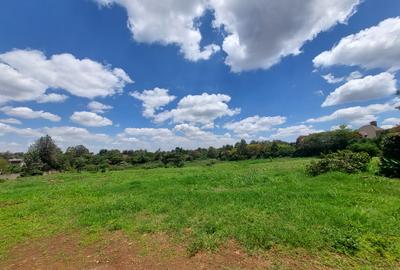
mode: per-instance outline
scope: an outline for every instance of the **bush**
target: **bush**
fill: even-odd
[[[390,177],[396,177],[400,178],[400,133],[393,133],[395,134],[390,134],[383,139],[382,144],[382,154],[380,166],[380,173],[385,176]]]
[[[361,152],[365,152],[369,154],[372,157],[378,156],[380,152],[380,150],[376,144],[372,141],[368,140],[370,141],[359,142],[351,144],[351,145],[347,148],[353,152],[357,152],[357,153]]]
[[[0,174],[7,172],[9,168],[9,164],[8,164],[7,160],[1,157],[0,158]]]
[[[317,156],[346,149],[350,145],[360,139],[360,135],[355,131],[348,129],[343,125],[340,129],[332,131],[317,133],[306,136],[302,136],[297,139],[296,146],[296,151],[293,155],[300,157],[313,156]]]
[[[313,161],[307,166],[306,170],[308,175],[314,176],[322,174],[331,171],[339,171],[347,173],[354,173],[364,171],[366,171],[369,163],[371,159],[369,155],[365,152],[357,153],[347,150],[343,150],[332,154],[324,155],[321,159],[317,161]]]

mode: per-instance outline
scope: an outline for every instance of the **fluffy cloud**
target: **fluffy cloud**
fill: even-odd
[[[126,135],[137,137],[149,138],[161,139],[173,136],[173,132],[170,130],[166,128],[126,128],[124,132],[125,132]]]
[[[345,80],[345,78],[343,77],[336,77],[330,73],[329,74],[323,75],[322,78],[326,80],[329,84],[336,84],[341,82]]]
[[[354,12],[359,0],[341,0],[337,1],[323,0],[311,0],[307,1],[299,0],[283,0],[279,1],[271,0],[251,0],[247,1],[237,0],[226,1],[222,0],[211,0],[211,4],[215,11],[215,26],[222,26],[228,34],[223,42],[223,49],[228,55],[226,62],[234,72],[260,68],[268,68],[277,63],[285,56],[299,54],[301,49],[305,42],[313,39],[321,32],[329,29],[338,23],[345,23]]]
[[[215,28],[223,28],[223,32],[227,33],[222,46],[227,55],[226,64],[230,66],[233,71],[238,72],[251,69],[268,68],[279,62],[282,57],[299,54],[301,48],[305,42],[313,39],[321,32],[329,29],[338,23],[344,23],[354,12],[360,0],[339,0],[335,1],[325,0],[296,1],[290,0],[251,0],[247,1],[237,0],[169,0],[165,1],[151,0],[94,0],[103,5],[110,5],[115,3],[125,7],[128,13],[128,24],[136,41],[149,43],[172,44],[177,44],[180,48],[186,59],[195,61],[208,58],[220,49],[217,45],[211,44],[201,48],[200,44],[202,37],[196,20],[201,17],[206,9],[214,10],[215,20],[213,24]]]
[[[107,135],[103,134],[98,134],[89,132],[86,128],[82,128],[67,126],[63,126],[61,127],[46,127],[41,130],[42,133],[50,135],[55,141],[65,146],[65,145],[70,146],[76,144],[82,144],[83,141],[91,145],[94,142],[101,143],[110,142],[111,138]]]
[[[329,51],[326,51],[317,56],[313,61],[315,66],[319,67],[324,66],[340,65],[359,66],[367,69],[380,68],[395,70],[400,69],[400,17],[386,19],[376,26],[363,30],[356,34],[350,35],[344,38]]]
[[[81,111],[83,112],[74,112],[70,119],[74,122],[84,126],[95,127],[100,127],[109,126],[113,124],[111,120],[105,117],[99,115],[95,113],[91,112]]]
[[[238,109],[230,109],[227,103],[231,100],[230,96],[222,94],[210,94],[204,93],[200,95],[188,95],[181,99],[175,109],[168,111],[164,111],[158,114],[154,118],[156,122],[160,123],[170,119],[175,123],[189,123],[194,125],[197,124],[203,125],[208,127],[212,127],[216,119],[226,116],[232,116],[237,114],[241,111]]]
[[[207,131],[202,130],[198,127],[187,124],[178,124],[174,129],[160,128],[128,128],[124,130],[124,132],[117,135],[114,144],[120,148],[127,149],[127,148],[155,150],[159,149],[168,150],[178,147],[182,147],[188,149],[194,149],[200,147],[207,147],[211,146],[218,147],[227,144],[233,144],[236,140],[228,134],[220,135]]]
[[[61,94],[52,93],[48,94],[45,94],[41,96],[38,97],[36,101],[39,103],[61,103],[68,99],[68,96]]]
[[[279,116],[269,117],[261,117],[257,115],[255,116],[246,118],[240,121],[235,122],[231,122],[224,125],[224,128],[234,131],[237,134],[254,134],[259,132],[271,130],[272,127],[275,126],[280,125],[286,122],[286,117]]]
[[[322,75],[322,77],[327,83],[332,84],[336,84],[345,81],[345,80],[348,81],[361,78],[363,76],[359,71],[355,71],[351,73],[350,74],[350,75],[346,77],[335,77],[333,74],[329,73],[325,75]]]
[[[107,111],[112,109],[113,107],[109,105],[106,105],[96,101],[93,101],[88,104],[88,109],[95,113],[101,113],[101,114],[106,112]]]
[[[143,116],[150,118],[154,117],[156,111],[160,109],[171,102],[176,98],[175,96],[168,94],[169,90],[160,88],[155,88],[151,90],[145,90],[141,93],[137,92],[137,91],[130,93],[131,96],[143,102]]]
[[[37,137],[42,136],[42,133],[39,131],[34,129],[28,128],[18,128],[8,125],[9,124],[0,123],[0,133],[7,134],[13,134],[18,135],[24,137]]]
[[[14,153],[18,152],[22,152],[26,150],[21,144],[14,142],[5,141],[1,141],[0,144],[0,149],[5,152],[8,151]]]
[[[107,147],[114,140],[105,134],[98,134],[89,132],[86,128],[81,128],[68,126],[54,127],[46,127],[38,129],[24,128],[17,128],[6,124],[0,123],[0,133],[7,134],[13,134],[18,136],[22,138],[24,137],[29,138],[29,141],[25,141],[25,146],[28,147],[32,139],[38,138],[47,134],[51,136],[56,142],[60,146],[65,149],[70,146],[73,146],[79,144],[84,144],[92,150],[98,150]],[[19,151],[27,151],[22,147],[18,147]]]
[[[102,5],[110,5],[115,3],[125,7],[128,13],[128,24],[135,40],[140,42],[151,43],[159,43],[164,45],[175,44],[179,46],[181,51],[186,59],[193,61],[208,59],[221,48],[213,43],[202,48],[199,46],[202,38],[199,27],[195,22],[196,19],[202,16],[207,7],[206,0],[168,0],[164,1],[154,0],[95,0]]]
[[[331,121],[338,120],[344,121],[345,124],[349,123],[355,126],[359,126],[360,125],[369,123],[369,122],[377,119],[376,115],[378,115],[387,112],[394,111],[397,104],[395,99],[394,101],[382,104],[374,104],[367,106],[361,107],[363,106],[358,106],[341,109],[338,110],[329,115],[323,116],[316,118],[309,119],[305,122],[310,123],[316,123],[327,122]]]
[[[30,77],[22,74],[8,65],[4,64],[0,62],[0,104],[13,100],[14,101],[24,101],[33,100],[41,96],[45,93],[47,86],[37,80]]]
[[[63,89],[76,96],[89,98],[109,96],[121,92],[125,85],[132,82],[128,75],[121,69],[117,68],[112,69],[108,66],[103,65],[89,59],[78,59],[70,54],[62,54],[54,55],[48,58],[41,51],[29,50],[14,50],[0,55],[0,102],[37,100],[42,101],[60,101],[61,95],[55,96],[54,94],[46,95],[46,90],[50,88],[59,89]]]
[[[180,124],[176,126],[175,126],[174,130],[182,133],[186,138],[190,138],[193,142],[201,142],[201,145],[204,147],[227,144],[233,142],[233,141],[232,137],[228,133],[221,135],[217,135],[212,132],[208,131],[205,131],[198,127],[187,124]]]
[[[9,124],[17,125],[21,125],[23,123],[19,120],[14,118],[8,118],[6,119],[0,119],[0,123]]]
[[[297,126],[293,126],[282,128],[278,128],[275,133],[270,136],[270,139],[277,140],[277,139],[282,140],[287,140],[292,141],[296,140],[299,136],[305,136],[314,133],[322,132],[322,130],[318,130],[314,129],[314,127],[310,125],[295,125]]]
[[[338,88],[328,96],[322,105],[323,107],[358,101],[363,101],[380,98],[386,97],[395,94],[397,90],[396,87],[397,82],[394,75],[390,73],[385,72],[374,76],[367,76],[363,78],[359,79],[354,79],[349,81],[343,85]]]
[[[34,111],[31,109],[27,107],[11,107],[7,106],[0,109],[1,111],[7,115],[26,119],[35,119],[42,118],[53,122],[57,122],[61,120],[61,118],[57,115],[47,112],[40,110],[42,111]]]
[[[363,74],[362,73],[358,71],[353,71],[355,72],[351,72],[350,75],[345,79],[348,81],[355,79],[358,79],[363,77]]]
[[[395,126],[396,126],[400,125],[400,118],[399,118],[391,117],[393,118],[388,118],[383,121],[383,123],[382,128],[386,129],[391,128]]]

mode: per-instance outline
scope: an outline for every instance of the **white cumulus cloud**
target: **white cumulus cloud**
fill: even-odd
[[[93,112],[96,113],[100,113],[102,114],[109,110],[111,110],[113,107],[109,105],[106,105],[102,103],[95,101],[93,101],[88,104],[88,109]]]
[[[0,62],[0,104],[10,101],[25,101],[34,100],[41,96],[46,92],[47,86],[39,81],[23,74],[22,74],[13,68],[5,64]]]
[[[104,97],[113,95],[122,91],[126,84],[134,82],[129,77],[122,69],[116,68],[112,69],[110,66],[99,63],[89,59],[78,59],[70,54],[57,54],[47,58],[41,51],[33,50],[13,50],[0,55],[0,102],[15,101],[24,101],[37,100],[40,102],[57,101],[59,102],[66,97],[61,95],[45,94],[49,88],[58,89],[63,89],[73,95],[87,98]]]
[[[396,111],[395,107],[398,105],[395,100],[387,103],[379,104],[373,104],[366,106],[360,106],[350,107],[342,109],[337,110],[331,114],[323,116],[316,118],[307,119],[306,123],[316,123],[327,122],[337,120],[341,120],[345,124],[349,123],[354,126],[359,126],[364,124],[368,124],[369,122],[377,119],[377,115],[387,112]]]
[[[49,94],[45,94],[41,96],[38,97],[36,101],[39,103],[61,103],[68,99],[68,96],[61,94],[51,93]]]
[[[111,120],[105,117],[104,117],[92,112],[82,111],[80,112],[74,112],[72,116],[70,117],[71,121],[72,121],[81,125],[91,127],[102,127],[109,126],[113,124]]]
[[[185,58],[189,60],[194,61],[209,59],[214,53],[220,50],[219,46],[212,44],[207,45],[201,48],[200,44],[202,37],[198,26],[194,21],[203,15],[207,7],[206,0],[167,0],[163,1],[155,0],[95,0],[102,5],[106,5],[117,4],[122,6],[127,10],[128,16],[128,25],[136,41],[148,43],[159,43],[164,45],[173,44],[178,45]]]
[[[326,80],[329,84],[336,84],[341,82],[345,80],[345,78],[343,77],[336,77],[330,73],[329,74],[323,75],[322,78]]]
[[[1,111],[7,115],[26,119],[35,119],[42,118],[53,122],[57,122],[61,120],[61,119],[62,118],[57,115],[47,112],[41,110],[39,111],[35,111],[30,108],[26,107],[12,107],[8,106],[0,109],[0,111]]]
[[[383,123],[382,128],[389,129],[387,128],[391,128],[395,126],[399,126],[400,124],[400,119],[399,117],[395,118],[397,117],[390,117],[392,118],[388,118],[383,121]]]
[[[299,54],[304,43],[315,38],[319,33],[327,30],[339,23],[345,23],[354,12],[361,0],[305,0],[247,0],[169,0],[162,1],[154,0],[95,0],[100,4],[106,6],[113,4],[121,5],[127,10],[129,27],[136,41],[150,43],[159,43],[164,45],[177,44],[187,60],[195,61],[208,58],[220,49],[219,45],[209,44],[201,48],[202,37],[197,20],[203,16],[206,9],[211,10],[215,16],[213,27],[223,29],[224,37],[222,47],[227,55],[226,63],[235,72],[262,68],[266,69],[279,62],[283,57]]]
[[[0,133],[7,134],[13,134],[24,137],[37,137],[42,136],[42,133],[39,131],[34,129],[28,128],[19,128],[8,125],[9,124],[0,123]]]
[[[232,122],[225,124],[224,128],[231,130],[237,134],[253,134],[264,131],[270,131],[273,127],[286,123],[286,117],[280,116],[267,116],[261,117],[257,115],[255,116],[249,117],[240,121]]]
[[[376,26],[360,31],[359,33],[350,35],[341,39],[339,43],[330,50],[322,53],[313,60],[315,67],[327,67],[337,65],[359,66],[367,69],[380,68],[394,70],[400,69],[400,17],[396,17],[387,19],[381,22]]]
[[[232,144],[237,140],[228,134],[219,135],[209,131],[205,131],[198,127],[185,123],[177,125],[173,129],[161,128],[126,128],[123,133],[118,134],[115,139],[114,145],[124,149],[147,149],[155,151],[156,149],[169,150],[179,147],[182,147],[186,149],[195,149],[199,147],[207,147],[211,146],[218,147],[227,144]]]
[[[228,34],[223,41],[223,49],[227,54],[226,64],[235,72],[261,68],[266,69],[277,63],[284,57],[301,53],[301,49],[305,42],[312,40],[321,32],[328,30],[338,23],[345,23],[354,12],[360,0],[339,0],[335,1],[327,0],[277,0],[211,0],[211,5],[215,12],[215,26],[222,26]]]
[[[136,91],[129,94],[133,97],[143,102],[143,116],[149,118],[155,117],[154,116],[156,111],[161,109],[166,105],[173,101],[176,97],[172,95],[169,94],[169,90],[167,89],[159,88],[157,87],[151,90],[145,90],[141,93]]]
[[[394,75],[390,73],[384,72],[374,76],[367,76],[363,78],[359,79],[354,79],[349,81],[341,86],[331,93],[329,95],[323,103],[322,106],[323,107],[358,101],[364,101],[381,98],[393,95],[397,92],[396,86],[397,82]]]
[[[294,141],[300,136],[304,136],[315,133],[322,132],[322,130],[316,130],[313,126],[309,125],[294,125],[296,126],[291,126],[282,128],[278,128],[275,133],[270,136],[270,139],[277,140],[283,140]]]
[[[180,100],[176,108],[169,111],[164,111],[158,114],[156,114],[154,120],[159,123],[163,122],[170,119],[175,123],[183,123],[198,124],[210,127],[213,127],[215,120],[222,117],[235,115],[239,113],[241,109],[231,109],[227,103],[231,100],[230,96],[222,94],[212,94],[204,93],[200,95],[190,95],[186,96]]]
[[[20,125],[23,123],[19,120],[14,118],[7,118],[5,119],[0,119],[0,123],[11,124],[16,125]]]

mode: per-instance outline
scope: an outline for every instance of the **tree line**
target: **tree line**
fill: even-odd
[[[115,170],[138,166],[149,168],[164,166],[182,167],[187,162],[202,160],[236,161],[250,159],[264,159],[282,157],[308,157],[324,155],[346,149],[355,152],[365,152],[372,156],[378,156],[381,152],[381,141],[384,136],[374,139],[363,138],[358,132],[342,126],[339,130],[318,133],[299,137],[295,143],[290,143],[278,140],[272,141],[253,141],[247,142],[243,139],[234,145],[225,145],[219,148],[210,147],[191,150],[176,148],[170,151],[164,151],[158,150],[154,152],[143,150],[128,150],[122,151],[114,149],[110,150],[104,149],[95,154],[90,152],[88,148],[82,145],[67,148],[65,152],[61,150],[50,136],[41,137],[35,143],[31,145],[26,153],[22,154],[24,162],[23,168],[12,168],[16,170],[20,170],[23,175],[39,175],[44,172],[55,171],[100,171]],[[7,153],[0,154],[5,159],[13,154]],[[21,156],[21,152],[16,155]]]

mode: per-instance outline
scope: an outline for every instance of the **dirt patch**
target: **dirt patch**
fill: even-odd
[[[20,175],[21,174],[15,174],[1,175],[0,173],[0,180],[13,180],[17,179]]]
[[[229,241],[216,252],[201,252],[189,258],[185,245],[174,244],[166,234],[146,235],[134,240],[119,232],[115,232],[103,236],[101,240],[93,244],[82,244],[80,235],[62,235],[25,244],[16,246],[4,262],[0,262],[0,269],[90,269],[97,270],[130,269],[144,270],[151,269],[245,269],[328,269],[312,257],[301,254],[297,256],[286,256],[277,251],[272,250],[263,254],[250,255],[244,251],[233,241]]]

